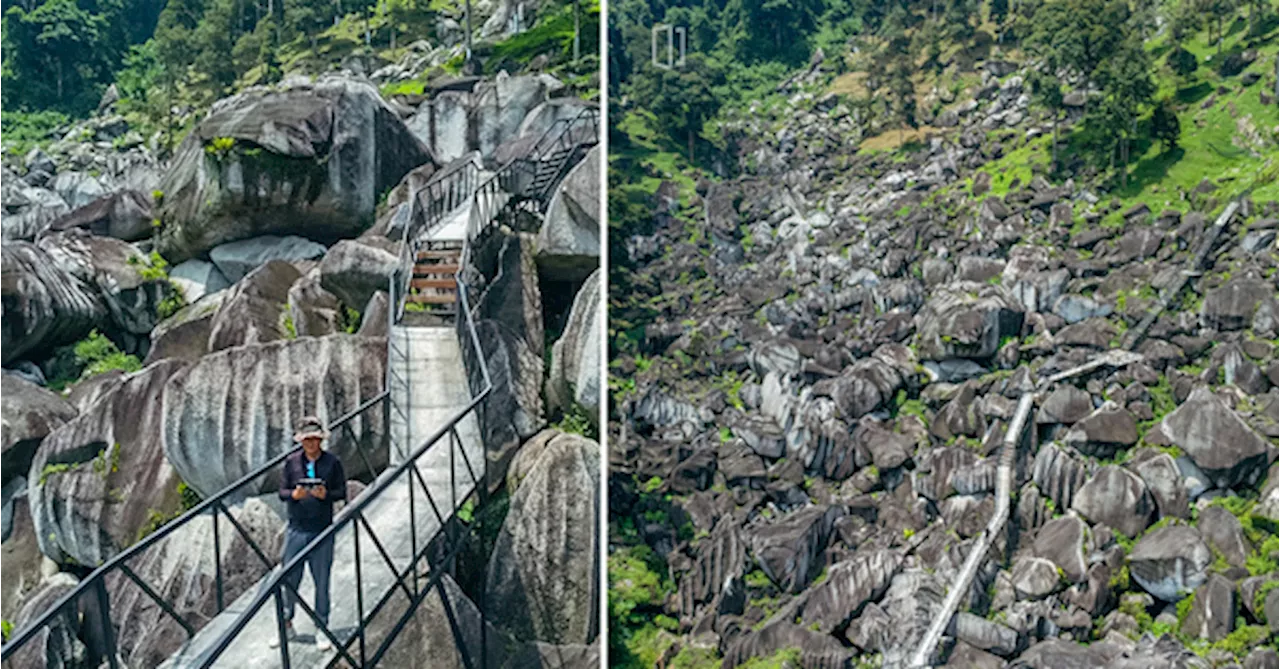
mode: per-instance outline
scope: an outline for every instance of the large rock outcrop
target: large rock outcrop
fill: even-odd
[[[330,248],[320,264],[320,285],[338,297],[343,303],[354,308],[362,308],[377,291],[387,291],[390,279],[401,265],[397,244],[387,239],[374,236],[367,236],[356,239],[340,241]]]
[[[103,196],[60,217],[51,224],[48,229],[58,231],[81,228],[95,235],[116,238],[128,241],[136,241],[150,236],[153,231],[153,209],[151,197],[135,190],[122,190]]]
[[[190,522],[176,530],[130,563],[130,568],[169,603],[179,615],[199,628],[217,614],[215,581],[214,530],[211,522]],[[186,633],[173,619],[117,570],[107,578],[107,589],[112,608],[112,621],[119,631],[117,646],[122,657],[129,666],[154,667],[166,660],[187,640]],[[220,514],[217,521],[220,538],[220,554],[225,602],[230,603],[253,586],[272,569],[264,565],[238,530],[225,515]],[[284,522],[261,500],[249,499],[243,505],[231,507],[229,512],[262,552],[270,558],[279,556]]]
[[[582,407],[592,424],[598,424],[600,380],[600,334],[603,311],[600,299],[600,273],[596,270],[585,282],[574,300],[563,335],[553,344],[551,365],[547,382],[546,396],[549,411],[567,410],[574,404]]]
[[[207,355],[171,380],[164,394],[163,444],[168,460],[190,486],[206,497],[292,446],[293,427],[301,416],[316,415],[326,422],[338,418],[383,391],[386,339],[337,334],[318,338],[311,337],[235,347]],[[351,428],[360,441],[359,446],[341,432],[335,432],[325,446],[343,459],[349,479],[366,472],[357,448],[362,446],[373,467],[385,466],[388,452],[380,447],[384,427],[380,410],[372,409],[352,420]],[[272,483],[266,480],[257,492],[270,491]]]
[[[599,464],[600,452],[598,443],[575,435],[561,434],[547,442],[511,499],[509,511],[490,559],[486,589],[486,607],[498,625],[520,640],[539,640],[557,644],[588,643],[597,637],[599,604],[598,522],[600,510]]]
[[[496,77],[493,81],[477,82],[471,89],[461,86],[438,92],[420,106],[415,114],[407,122],[409,129],[443,164],[458,158],[471,151],[478,150],[488,161],[500,145],[518,136],[527,114],[564,88],[564,84],[548,74]]]
[[[1001,287],[971,282],[959,281],[937,288],[916,316],[919,357],[924,360],[943,360],[951,358],[967,358],[984,359],[995,355],[1003,336],[1017,335],[1022,325],[1023,315],[1022,305]]]
[[[173,263],[201,255],[219,244],[269,234],[294,234],[322,242],[357,234],[372,224],[378,195],[396,185],[407,171],[433,160],[429,150],[418,141],[370,83],[342,77],[326,77],[311,85],[299,85],[281,90],[254,88],[218,102],[182,143],[160,187],[165,194],[161,212],[163,224],[158,240],[159,251]]]
[[[5,484],[17,477],[27,474],[38,446],[46,436],[76,416],[77,412],[75,408],[55,393],[10,374],[2,374],[0,378],[0,471],[3,478],[0,482]]]
[[[154,515],[167,516],[180,508],[179,477],[164,455],[164,388],[167,383],[186,368],[186,361],[168,359],[125,378],[123,382],[100,398],[92,407],[46,437],[33,460],[29,476],[31,509],[42,552],[59,563],[98,565],[137,540],[141,532],[154,522]]]
[[[1131,575],[1147,592],[1164,601],[1177,601],[1201,585],[1208,577],[1208,569],[1213,558],[1209,548],[1195,528],[1184,525],[1168,525],[1146,534],[1135,545],[1129,557]]]
[[[537,259],[540,271],[558,280],[578,281],[595,271],[599,264],[601,227],[599,217],[601,198],[599,174],[601,167],[601,147],[597,145],[565,176],[551,200],[537,239]]]
[[[1178,445],[1204,474],[1218,487],[1230,488],[1240,485],[1254,485],[1265,472],[1271,446],[1208,388],[1201,387],[1193,390],[1185,402],[1163,419],[1162,429],[1172,442]]]
[[[0,249],[0,264],[3,268],[0,295],[4,316],[0,323],[2,357],[4,363],[49,351],[54,347],[79,340],[95,327],[124,339],[135,338],[150,332],[156,323],[157,306],[173,291],[166,280],[144,278],[142,270],[149,263],[132,245],[111,238],[91,236],[78,230],[45,236],[37,243],[9,242]]]

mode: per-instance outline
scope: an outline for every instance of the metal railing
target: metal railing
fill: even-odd
[[[207,668],[217,661],[268,602],[274,602],[281,666],[287,669],[295,664],[284,620],[284,599],[289,593],[315,625],[318,634],[330,640],[336,652],[329,665],[342,661],[349,667],[376,667],[433,588],[442,589],[442,578],[448,571],[436,566],[451,563],[464,545],[457,535],[454,519],[460,507],[470,502],[483,503],[488,493],[488,458],[481,453],[479,472],[464,448],[458,429],[463,421],[476,414],[493,387],[472,317],[465,282],[457,277],[457,329],[463,357],[479,363],[480,382],[469,389],[472,399],[411,453],[380,476],[377,483],[341,513],[332,524],[270,578],[230,626],[193,666]],[[440,171],[410,197],[411,212],[399,238],[400,267],[389,279],[387,393],[396,383],[395,359],[409,361],[407,353],[395,350],[395,328],[403,322],[415,259],[424,235],[442,222],[445,216],[473,196],[481,170],[475,152]],[[350,528],[355,569],[356,621],[354,628],[331,629],[299,595],[287,575],[301,568],[315,551],[335,546],[337,534]],[[410,531],[410,554],[408,562],[398,566],[370,521],[369,506],[397,485],[408,487],[407,525]],[[447,511],[442,511],[417,464],[446,439],[449,445],[450,490]],[[365,568],[361,559],[362,535],[370,541],[382,563],[392,576],[387,587],[370,602],[365,602]],[[404,593],[406,605],[387,632],[372,643],[367,633],[370,625],[390,604],[397,593]],[[428,512],[416,503],[420,492],[439,526],[431,537],[418,537],[419,516]],[[458,499],[457,457],[459,453],[473,489]],[[438,537],[447,537],[444,555],[437,561],[428,560]],[[465,664],[471,667],[471,656],[456,628],[455,638]],[[413,424],[410,406],[393,407],[406,426]],[[486,661],[482,607],[481,665]],[[418,568],[427,559],[429,570],[425,579]]]
[[[469,378],[471,401],[403,460],[382,473],[374,484],[338,514],[334,522],[284,565],[276,565],[228,509],[245,498],[241,491],[252,484],[255,488],[301,446],[279,454],[105,563],[0,648],[0,660],[10,660],[28,647],[41,631],[71,624],[74,634],[87,643],[89,666],[122,667],[116,641],[119,636],[112,619],[107,577],[119,572],[180,626],[190,641],[209,620],[186,617],[135,572],[128,564],[181,528],[207,516],[213,518],[216,614],[227,610],[218,516],[226,517],[269,573],[245,609],[190,666],[209,667],[221,656],[268,602],[274,602],[281,663],[286,669],[294,665],[284,619],[284,598],[288,593],[336,649],[330,666],[341,660],[351,667],[375,667],[433,587],[442,590],[443,564],[450,564],[464,545],[454,533],[456,512],[469,501],[483,502],[488,492],[488,458],[482,454],[479,474],[463,447],[458,427],[468,416],[476,415],[493,388],[472,316],[465,282],[457,278],[457,325],[465,369],[480,369],[480,381]],[[420,238],[470,197],[472,208],[462,254],[465,262],[475,231],[487,229],[512,200],[499,195],[500,183],[511,183],[515,172],[553,159],[552,185],[562,177],[577,150],[598,142],[598,111],[589,108],[574,118],[557,121],[535,142],[528,153],[512,161],[484,183],[477,184],[481,172],[474,153],[447,166],[411,195],[409,215],[399,238],[400,267],[389,279],[386,383],[382,391],[337,420],[328,428],[352,438],[369,472],[376,471],[351,427],[351,421],[381,403],[383,410],[384,445],[389,446],[392,409],[409,426],[409,407],[393,407],[389,400],[394,377],[394,329],[403,319]],[[357,593],[357,623],[354,629],[332,630],[302,598],[288,578],[315,552],[335,543],[336,534],[351,528]],[[368,509],[382,494],[399,484],[409,490],[410,561],[398,568],[369,520]],[[447,438],[449,444],[450,494],[448,513],[442,512],[416,464]],[[362,533],[370,540],[393,577],[391,584],[368,608],[363,598],[365,577],[360,554]],[[371,643],[366,633],[370,622],[389,605],[397,591],[407,596],[407,606],[380,642]],[[416,531],[419,513],[415,500],[420,490],[439,524],[436,533],[421,543]],[[449,538],[442,560],[431,561],[425,581],[418,568],[442,536]],[[458,500],[457,455],[459,451],[473,489]],[[519,191],[519,198],[545,200],[550,187],[538,192]],[[455,625],[454,634],[467,667],[472,662]],[[483,611],[481,607],[481,666],[486,659]]]
[[[512,201],[534,200],[541,211],[547,205],[552,189],[576,162],[576,152],[599,142],[599,111],[594,108],[586,108],[573,117],[556,121],[544,131],[525,154],[509,161],[489,178],[477,186],[470,214],[463,257],[463,266],[469,261],[469,247],[478,243],[502,221],[501,212],[511,210]],[[539,165],[555,170],[551,179],[540,187],[536,187]]]
[[[108,578],[118,574],[128,580],[117,580],[117,584],[129,583],[155,604],[191,638],[205,622],[193,616],[181,614],[132,568],[131,563],[180,529],[208,518],[212,521],[213,533],[215,604],[217,613],[225,610],[227,603],[219,518],[225,518],[268,571],[274,567],[278,556],[267,555],[240,521],[231,513],[230,508],[261,489],[263,483],[285,459],[301,450],[301,444],[268,460],[217,493],[156,530],[98,567],[41,615],[18,631],[0,649],[0,661],[7,661],[16,657],[31,644],[39,632],[64,624],[72,625],[76,636],[86,642],[87,666],[97,667],[104,663],[113,669],[121,666],[117,641],[120,637],[112,621],[112,605]],[[352,431],[350,422],[388,398],[385,390],[365,401],[329,425],[331,433],[341,431],[356,444],[357,450],[372,471],[361,440]],[[116,594],[120,595],[120,586],[115,584]],[[46,655],[51,649],[41,648]]]
[[[487,457],[483,457],[479,473],[464,449],[458,427],[488,396],[492,388],[487,367],[481,363],[483,385],[466,406],[455,414],[402,462],[382,474],[376,483],[336,517],[335,521],[260,587],[259,592],[218,640],[193,666],[203,668],[211,667],[268,602],[274,602],[282,668],[293,667],[293,660],[284,619],[284,596],[290,591],[321,634],[333,644],[337,654],[329,663],[343,660],[351,667],[373,667],[380,661],[431,590],[438,587],[447,570],[430,565],[430,575],[423,581],[418,567],[429,556],[433,541],[422,541],[411,531],[411,559],[402,567],[396,564],[369,519],[368,508],[395,485],[408,485],[407,523],[416,529],[419,513],[426,513],[413,501],[421,491],[439,524],[439,533],[447,530],[458,509],[474,497],[483,498],[487,490]],[[287,577],[292,571],[301,569],[313,553],[335,543],[335,535],[348,528],[352,531],[357,599],[357,623],[354,630],[335,630],[320,620],[316,612],[299,597]],[[417,465],[420,459],[447,439],[450,450],[450,502],[447,513],[442,512]],[[361,534],[368,538],[393,576],[390,587],[368,607],[364,600],[365,576],[361,552]],[[399,591],[407,597],[407,606],[379,643],[370,644],[366,633],[370,624]],[[465,289],[458,290],[460,329],[465,331],[475,354],[483,361],[482,351],[471,317]],[[459,452],[473,487],[462,499],[458,498],[456,458]],[[449,564],[464,545],[455,539],[440,562]],[[470,663],[469,654],[463,652],[464,662]]]

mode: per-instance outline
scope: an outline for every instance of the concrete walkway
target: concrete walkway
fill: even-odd
[[[471,394],[455,326],[417,327],[397,326],[390,333],[391,466],[401,463],[471,402]],[[358,626],[360,604],[357,594],[363,595],[364,618],[368,621],[372,607],[396,583],[393,573],[366,528],[360,527],[358,548],[352,524],[337,532],[331,579],[330,629],[343,641],[353,637]],[[405,470],[380,496],[365,508],[365,516],[398,573],[406,570],[414,554],[435,536],[442,525],[427,496],[410,470]],[[456,504],[475,488],[462,454],[464,450],[477,477],[482,477],[483,449],[474,412],[464,417],[457,427],[459,443],[456,447],[446,435],[418,459],[416,467],[444,521],[448,521]],[[278,636],[275,604],[270,601],[259,610],[212,666],[239,669],[274,669],[282,666],[280,651],[269,647],[270,639]],[[276,572],[258,584],[201,629],[183,649],[161,666],[174,668],[198,666]],[[324,667],[339,654],[334,650],[322,654],[315,648],[316,627],[299,605],[293,619],[299,638],[289,646],[292,668]],[[455,210],[428,235],[431,240],[463,240],[471,208],[469,202]],[[395,621],[386,612],[373,622],[380,639]],[[308,572],[299,589],[305,602],[314,603],[314,589]],[[386,611],[402,610],[407,599],[399,592]],[[361,577],[357,583],[357,551]],[[378,479],[378,484],[388,478],[389,471]],[[351,655],[360,659],[355,645]]]
[[[392,449],[409,442],[417,446],[471,401],[454,328],[397,328],[395,336],[403,339],[410,354],[410,397],[394,399],[410,409],[409,441],[398,437]],[[420,485],[414,481],[413,504],[417,523],[410,524],[410,473],[408,469],[366,509],[366,517],[399,572],[407,568],[412,554],[437,533],[441,525]],[[331,627],[340,639],[351,638],[357,626],[356,546],[351,525],[337,533],[331,581]],[[279,650],[268,648],[269,639],[278,634],[274,603],[261,608],[213,666],[240,669],[261,669],[282,667]],[[205,627],[165,667],[194,667],[248,606],[257,592],[257,588],[244,594]],[[418,460],[417,467],[443,517],[447,520],[453,507],[450,471],[450,441],[443,438]],[[395,578],[368,532],[361,527],[359,547],[361,578],[366,620],[374,603],[391,587]],[[313,644],[315,629],[309,616],[298,606],[294,623],[300,638],[291,645],[292,667],[322,667],[337,655],[335,650],[321,655]],[[480,477],[483,454],[475,417],[469,414],[458,427],[462,446]],[[460,450],[455,451],[456,498],[460,500],[474,488]],[[315,601],[310,574],[306,574],[299,589],[305,602]],[[384,631],[393,622],[385,614],[377,620]],[[404,594],[395,594],[402,605]]]

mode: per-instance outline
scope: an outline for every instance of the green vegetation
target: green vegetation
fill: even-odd
[[[119,369],[129,373],[141,370],[141,364],[136,356],[122,353],[111,340],[94,329],[88,337],[75,345],[74,350],[77,360],[86,366],[81,378],[83,380],[113,370]]]
[[[743,669],[798,669],[803,666],[801,651],[797,648],[786,648],[778,651],[768,657],[755,657],[738,666]]]
[[[3,138],[8,150],[15,155],[25,155],[31,148],[45,143],[54,138],[53,132],[68,125],[69,119],[65,114],[51,110],[35,112],[25,112],[6,109],[0,117],[0,134]]]
[[[568,433],[581,435],[594,440],[599,438],[598,430],[591,421],[589,415],[583,407],[575,402],[565,411],[559,421],[553,424],[552,428]]]
[[[0,619],[0,638],[7,642],[12,634],[14,627],[13,623],[7,619]]]
[[[657,555],[644,544],[616,550],[608,558],[609,585],[608,602],[610,619],[609,640],[609,653],[613,666],[644,668],[655,666],[658,658],[672,638],[653,622],[653,617],[660,611],[667,592],[674,589],[665,577],[665,566]]]
[[[39,485],[44,485],[51,476],[69,471],[76,467],[76,463],[52,463],[46,465],[42,468],[39,480]]]

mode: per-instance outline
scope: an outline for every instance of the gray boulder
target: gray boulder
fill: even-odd
[[[40,631],[25,645],[6,660],[6,665],[15,669],[78,669],[87,665],[87,649],[78,637],[81,622],[80,612],[75,609],[65,609],[60,614],[54,616],[50,624]],[[77,586],[77,579],[69,573],[57,573],[47,579],[28,595],[12,620],[15,631],[21,630],[46,612],[65,595]]]
[[[1221,574],[1212,574],[1205,583],[1195,590],[1190,609],[1182,626],[1181,631],[1189,636],[1216,642],[1225,638],[1233,629],[1237,607],[1235,585]]]
[[[10,501],[6,500],[7,529],[3,542],[0,546],[0,568],[6,576],[0,582],[0,605],[8,616],[19,610],[25,599],[43,583],[46,577],[56,571],[56,567],[41,554],[26,496],[22,494]]]
[[[210,250],[209,257],[218,270],[232,283],[237,282],[252,270],[274,260],[279,260],[291,263],[319,258],[325,254],[325,246],[301,237],[291,235],[282,237],[271,235],[257,237],[221,244]]]
[[[301,416],[316,415],[326,422],[338,418],[382,391],[385,375],[385,339],[338,334],[328,336],[239,346],[206,355],[170,381],[164,390],[163,447],[168,460],[186,483],[205,497],[212,494],[293,445],[293,427]],[[381,410],[369,410],[349,423],[359,443],[355,443],[343,432],[335,433],[325,445],[342,459],[349,479],[368,473],[357,449],[363,449],[372,467],[386,466],[387,452],[379,447],[384,429]],[[263,481],[256,492],[273,491],[271,481]]]
[[[213,329],[214,320],[230,291],[220,291],[202,297],[197,301],[182,308],[172,316],[159,324],[151,333],[151,344],[144,365],[163,359],[181,359],[193,362],[209,352],[209,344]]]
[[[107,194],[108,190],[99,178],[84,172],[68,171],[58,173],[54,178],[50,187],[59,194],[71,210],[74,210],[87,205]]]
[[[950,630],[955,638],[972,646],[1003,657],[1010,657],[1020,648],[1019,634],[1005,625],[989,620],[965,611],[960,611],[953,617],[951,625],[954,629]]]
[[[1116,465],[1108,465],[1096,472],[1076,494],[1071,508],[1093,523],[1103,523],[1129,537],[1139,534],[1151,523],[1156,510],[1156,504],[1140,477]]]
[[[39,243],[11,242],[0,248],[3,270],[0,295],[4,318],[0,320],[1,348],[4,363],[47,352],[54,347],[79,340],[95,328],[120,335],[140,335],[148,333],[155,326],[157,306],[172,290],[167,281],[143,278],[141,270],[147,263],[131,245],[114,239],[88,236],[78,233],[61,233],[45,237]]]
[[[489,458],[492,480],[501,480],[510,459],[519,445],[545,426],[545,416],[542,395],[543,360],[527,342],[510,328],[498,321],[485,319],[476,323],[477,335],[493,388],[487,401],[480,406],[478,416],[482,438]],[[467,373],[472,385],[482,382],[481,369],[466,355]]]
[[[321,286],[319,272],[314,270],[292,284],[288,292],[288,310],[293,329],[289,336],[323,336],[343,331],[342,322],[344,315],[338,298]]]
[[[231,286],[231,282],[221,273],[213,263],[197,259],[192,259],[183,262],[172,268],[169,274],[170,282],[176,285],[183,294],[185,301],[189,304],[198,301],[205,295],[215,293]]]
[[[1141,461],[1131,467],[1144,481],[1156,502],[1159,517],[1173,516],[1171,517],[1187,518],[1189,514],[1187,491],[1183,483],[1183,476],[1176,461],[1168,453],[1160,453]]]
[[[263,343],[289,338],[290,334],[284,322],[290,289],[302,276],[293,265],[276,259],[254,270],[228,291],[212,320],[208,344],[208,351],[217,351],[232,347],[255,343]]]
[[[161,209],[162,227],[157,243],[161,253],[173,263],[204,254],[220,244],[270,234],[296,234],[324,242],[359,233],[373,224],[378,195],[396,185],[407,171],[433,160],[429,151],[409,131],[370,83],[337,76],[285,89],[252,88],[215,104],[209,115],[185,138],[160,186],[166,195]]]
[[[44,438],[30,468],[30,505],[42,552],[57,562],[96,566],[138,540],[141,533],[154,523],[154,515],[169,516],[180,508],[179,476],[166,459],[162,440],[164,386],[187,368],[184,360],[163,361],[127,377],[84,412]]]
[[[1013,586],[1019,597],[1025,599],[1037,599],[1042,598],[1060,589],[1061,584],[1058,575],[1057,566],[1050,560],[1032,557],[1024,557],[1015,562],[1012,572]]]
[[[794,512],[782,518],[756,529],[750,540],[753,555],[762,570],[784,592],[797,593],[805,589],[823,568],[822,554],[831,538],[834,521],[845,513],[837,506],[825,507],[810,506]]]
[[[95,235],[120,239],[127,241],[136,241],[149,237],[153,232],[153,220],[152,203],[149,196],[135,190],[123,190],[106,195],[67,213],[51,223],[47,229],[54,231],[61,231],[77,228],[83,229]]]
[[[1244,567],[1248,556],[1252,551],[1239,520],[1230,512],[1220,506],[1210,506],[1200,511],[1196,524],[1204,539],[1212,549],[1221,554],[1229,565],[1236,567]]]
[[[70,208],[60,195],[50,189],[34,187],[18,187],[13,189],[5,188],[3,209],[0,213],[0,236],[6,242],[21,240],[31,240],[44,231],[54,222],[68,213]]]
[[[826,580],[812,588],[804,601],[801,622],[804,627],[813,628],[816,624],[818,630],[828,633],[845,626],[860,615],[865,604],[878,600],[886,592],[893,576],[902,564],[902,556],[891,550],[878,550],[871,552],[855,554],[852,558],[829,567]]]
[[[1115,456],[1116,452],[1132,446],[1138,442],[1137,424],[1132,414],[1113,403],[1109,402],[1074,424],[1064,439],[1065,443],[1088,455],[1102,459],[1109,459]]]
[[[1051,560],[1064,574],[1070,580],[1075,583],[1084,583],[1088,573],[1088,565],[1086,561],[1085,546],[1089,536],[1087,526],[1076,514],[1068,514],[1048,521],[1036,534],[1032,550],[1036,556]]]
[[[1199,387],[1192,391],[1187,400],[1174,411],[1165,416],[1161,425],[1163,432],[1172,442],[1180,447],[1195,464],[1217,487],[1230,488],[1241,485],[1251,486],[1257,482],[1266,470],[1270,447],[1266,440],[1220,400],[1209,388]]]
[[[390,280],[401,264],[396,244],[384,238],[372,236],[340,241],[328,250],[320,265],[320,281],[323,288],[336,296],[345,304],[354,308],[365,305],[377,291],[387,291]]]
[[[165,596],[167,602],[186,620],[200,622],[211,620],[217,613],[214,529],[211,522],[190,522],[170,534],[130,563],[130,568],[148,585]],[[107,589],[112,608],[112,616],[118,627],[117,647],[127,666],[158,667],[183,645],[187,636],[181,626],[121,572],[117,571],[107,576]],[[280,554],[284,523],[268,505],[257,499],[249,499],[244,504],[229,508],[238,528],[223,514],[218,515],[219,548],[225,601],[229,603],[256,585],[272,569],[263,564],[240,533],[240,527],[268,557],[274,558]]]
[[[915,316],[918,352],[921,360],[943,360],[949,358],[965,358],[984,359],[994,356],[1004,335],[1017,335],[1021,328],[1023,316],[1023,306],[1003,288],[983,283],[957,281],[935,289],[924,306]]]
[[[76,230],[62,233],[52,233],[41,238],[37,243],[63,262],[64,266],[93,281],[109,316],[109,322],[99,325],[102,330],[111,329],[120,339],[145,338],[159,321],[159,305],[176,291],[167,280],[153,268],[149,257],[141,255],[135,246],[117,239],[88,235]],[[127,350],[134,349],[126,345]]]
[[[1273,285],[1258,279],[1246,277],[1238,277],[1205,294],[1201,309],[1201,318],[1205,326],[1220,330],[1238,330],[1250,327],[1260,304],[1269,300],[1273,303],[1276,299],[1276,292]]]
[[[1130,574],[1141,587],[1154,596],[1166,602],[1177,601],[1206,581],[1208,577],[1208,568],[1214,558],[1197,529],[1184,525],[1172,524],[1151,531],[1138,540],[1129,556]]]
[[[592,424],[597,424],[599,411],[600,330],[604,311],[600,301],[600,273],[597,269],[584,283],[574,300],[563,335],[553,344],[546,393],[548,411],[567,410],[575,404],[584,410]]]
[[[551,200],[537,239],[537,262],[543,273],[558,280],[577,281],[596,270],[599,265],[601,228],[600,217],[601,192],[599,177],[601,166],[601,147],[597,145],[565,176]]]
[[[444,164],[474,150],[479,150],[487,161],[491,160],[499,146],[518,136],[527,114],[564,87],[562,83],[547,74],[502,77],[479,83],[471,90],[443,90],[419,106],[414,116],[407,121],[409,130]]]
[[[0,380],[0,469],[3,473],[0,483],[7,484],[16,478],[27,474],[38,446],[46,436],[76,416],[77,410],[57,394],[10,374],[2,374]]]
[[[563,434],[549,440],[512,497],[509,510],[491,556],[486,583],[486,609],[494,616],[495,624],[520,640],[539,640],[558,644],[591,642],[599,633],[599,537],[597,532],[600,509],[599,466],[600,450],[596,442],[573,435]]]

